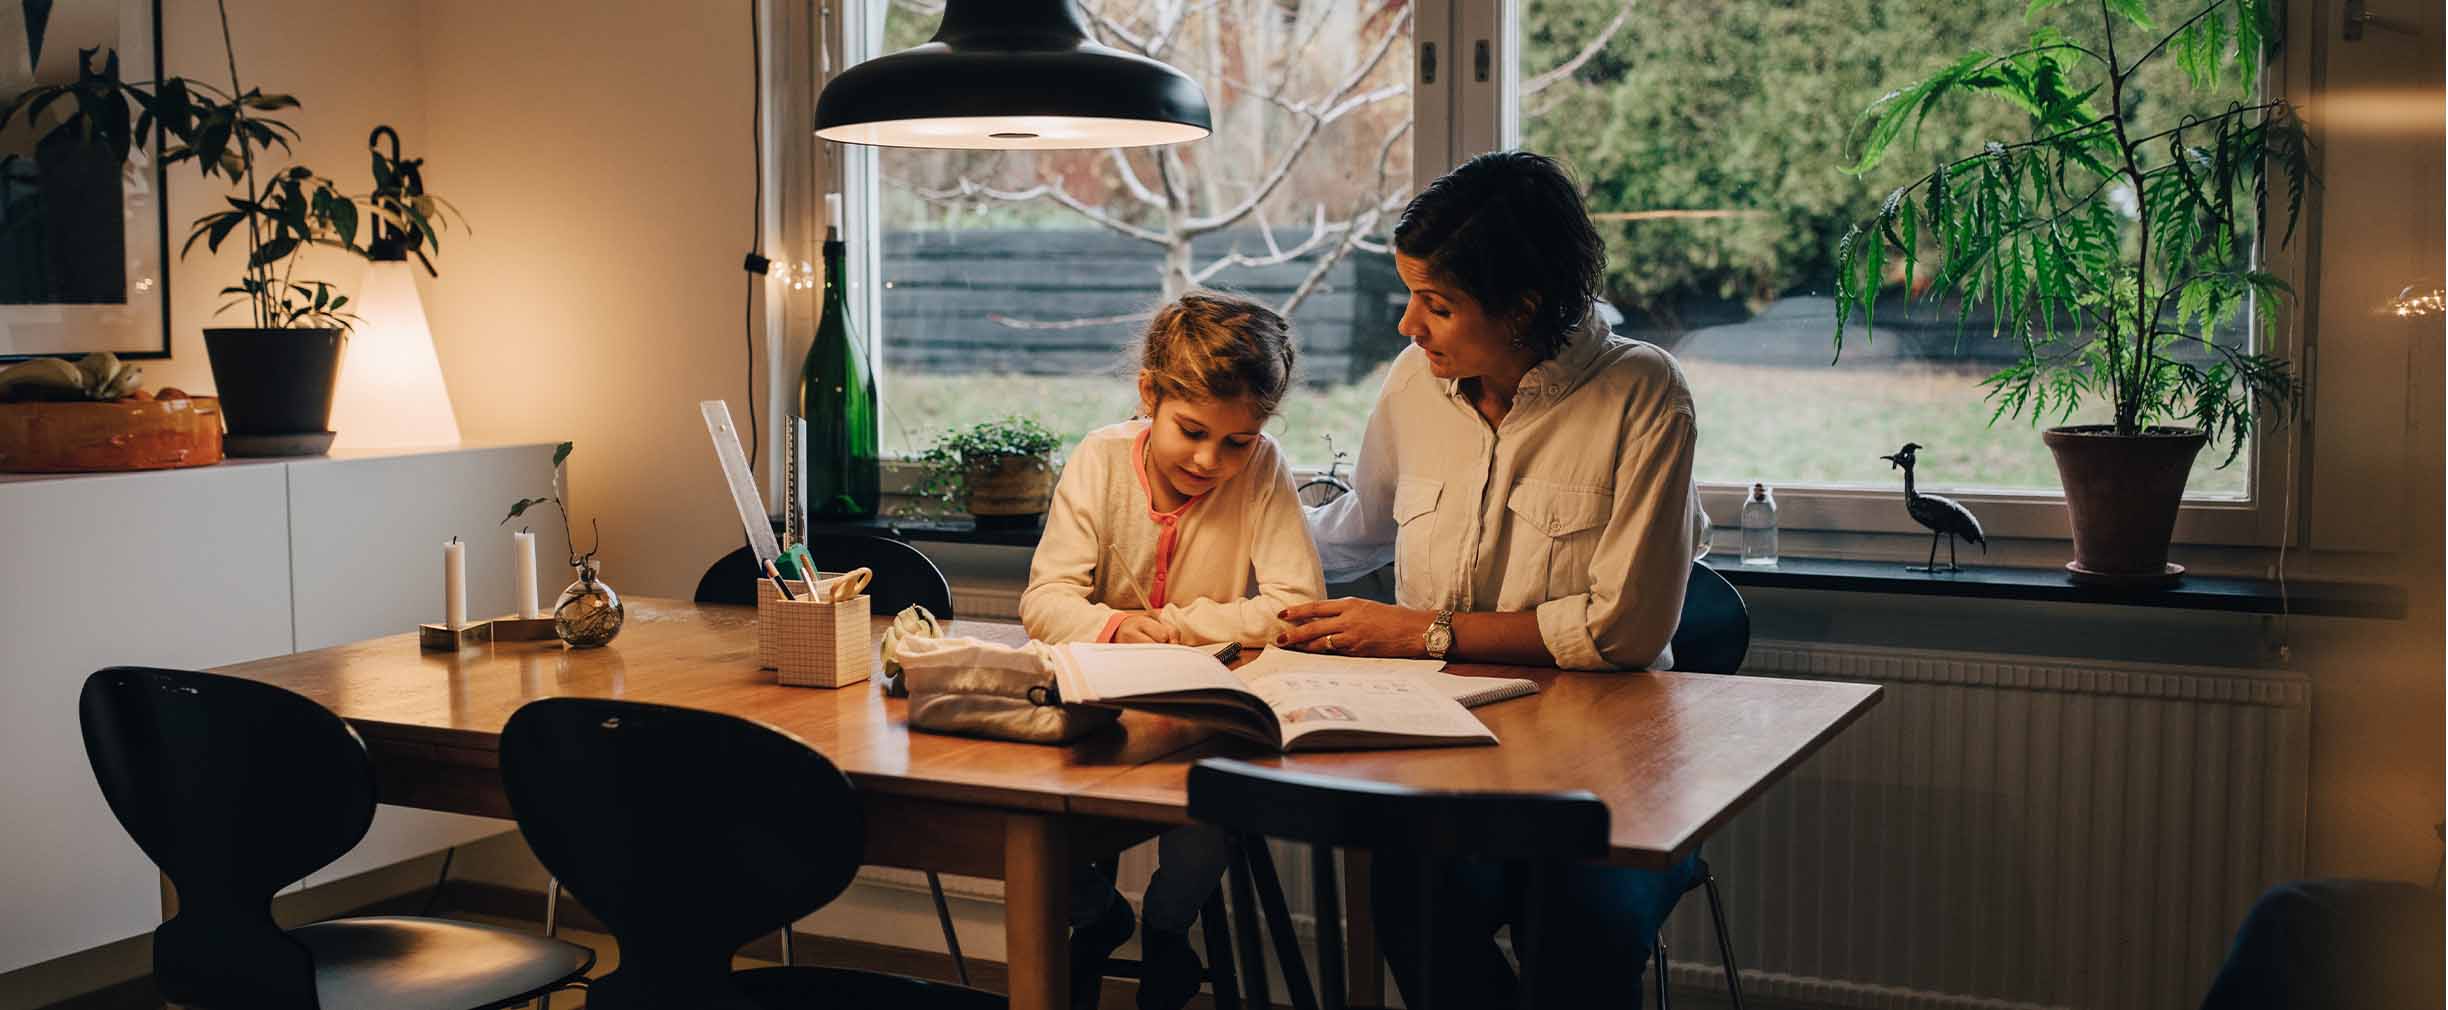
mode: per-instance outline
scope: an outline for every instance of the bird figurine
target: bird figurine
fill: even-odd
[[[1922,446],[1907,442],[1897,453],[1880,457],[1903,471],[1907,514],[1917,523],[1933,532],[1929,563],[1925,566],[1907,566],[1907,571],[1933,573],[1962,571],[1956,561],[1956,538],[1980,544],[1985,555],[1986,543],[1980,522],[1968,508],[1948,498],[1918,493],[1915,487],[1916,453]],[[1942,570],[1935,563],[1936,548],[1941,537],[1948,537],[1949,565]]]

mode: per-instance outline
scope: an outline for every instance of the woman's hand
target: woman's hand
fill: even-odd
[[[1275,640],[1278,645],[1305,651],[1370,657],[1417,658],[1426,655],[1425,635],[1434,615],[1358,598],[1342,598],[1287,607],[1280,616],[1293,626]]]
[[[1117,643],[1175,643],[1177,639],[1174,629],[1143,613],[1130,613],[1117,627],[1112,640]]]

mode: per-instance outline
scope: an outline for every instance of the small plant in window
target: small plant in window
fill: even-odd
[[[978,519],[981,526],[1029,524],[1044,513],[1050,504],[1054,471],[1053,453],[1059,448],[1060,440],[1030,417],[1015,416],[945,431],[917,460],[925,467],[925,477],[915,493],[926,503],[965,510]]]
[[[2202,444],[2225,440],[2229,464],[2241,454],[2261,411],[2280,418],[2301,392],[2286,360],[2215,339],[2250,306],[2268,326],[2290,288],[2258,258],[2264,219],[2283,216],[2280,244],[2292,238],[2310,173],[2305,128],[2286,100],[2258,101],[2258,76],[2272,26],[2267,0],[2216,0],[2164,31],[2141,0],[2098,0],[2094,30],[2073,35],[2042,25],[2023,48],[2001,54],[1977,50],[1872,104],[1862,115],[1855,174],[1879,165],[1940,103],[1978,98],[1999,100],[2027,114],[2026,131],[1938,161],[1930,172],[1890,193],[1872,218],[1846,231],[1837,248],[1838,352],[1855,317],[1869,331],[1890,257],[1901,259],[1908,298],[1922,270],[1935,275],[1929,291],[1958,297],[1965,319],[1976,304],[1990,308],[1996,334],[2021,342],[2021,358],[1986,380],[1993,415],[2067,420],[2087,400],[2113,406],[2111,424],[2060,426],[2046,431],[2073,513],[2077,574],[2159,577],[2186,473]],[[2154,60],[2173,60],[2193,89],[2232,96],[2224,111],[2163,122],[2137,122],[2135,75]],[[2032,0],[2027,18],[2067,5],[2065,0]]]

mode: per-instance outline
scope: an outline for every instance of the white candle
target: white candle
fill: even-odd
[[[518,604],[518,616],[523,619],[534,619],[540,616],[533,532],[523,530],[514,533],[515,598]]]
[[[443,569],[445,588],[446,625],[454,631],[467,625],[464,551],[464,544],[455,536],[443,546]]]

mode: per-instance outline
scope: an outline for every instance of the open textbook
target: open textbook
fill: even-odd
[[[1496,737],[1465,707],[1535,693],[1537,686],[1529,680],[1454,676],[1441,672],[1444,663],[1434,660],[1393,660],[1317,655],[1270,648],[1238,670],[1228,669],[1210,650],[1177,645],[1072,643],[1052,647],[1062,702],[1142,710],[1207,724],[1284,751],[1348,748],[1406,747],[1496,743]]]

